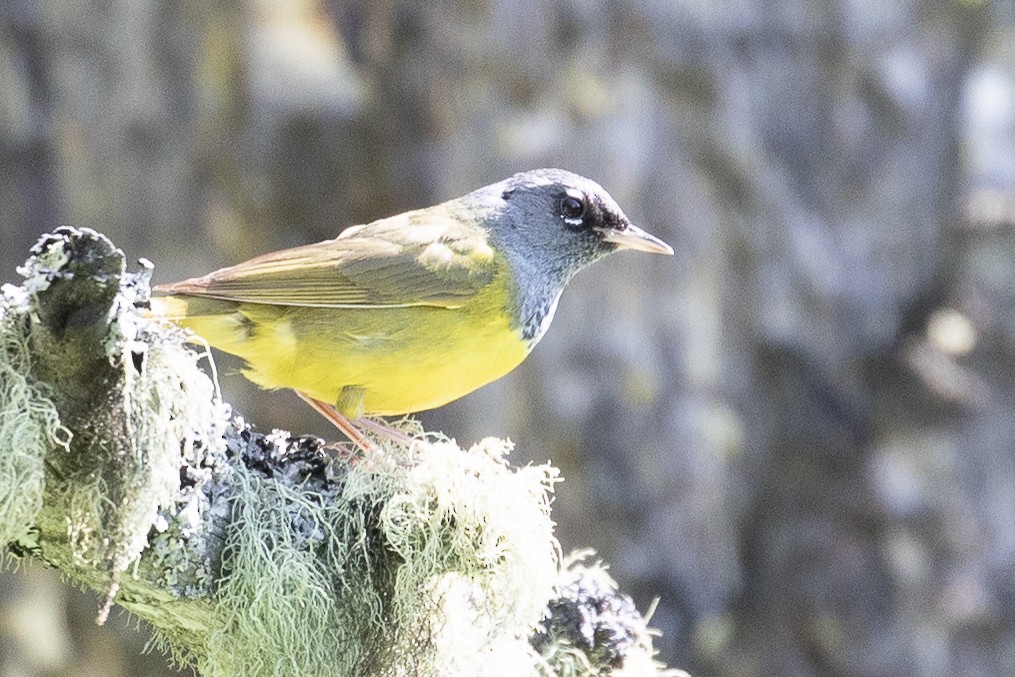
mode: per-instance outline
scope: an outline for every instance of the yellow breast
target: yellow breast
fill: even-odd
[[[457,308],[424,306],[356,308],[317,308],[235,303],[189,297],[171,297],[159,300],[164,313],[173,304],[186,303],[186,310],[176,309],[177,320],[216,347],[247,360],[246,377],[264,388],[292,388],[329,403],[337,403],[344,387],[361,388],[363,413],[378,415],[397,415],[435,408],[463,396],[511,371],[527,356],[531,344],[523,339],[510,314],[510,293],[506,282],[496,281]],[[217,304],[217,312],[201,312]]]

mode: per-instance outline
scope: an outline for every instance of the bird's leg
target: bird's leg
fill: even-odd
[[[359,417],[352,421],[335,407],[299,391],[295,391],[297,395],[336,427],[364,452],[370,455],[376,451],[375,445],[365,438],[357,428],[363,428],[407,446],[414,441],[412,437],[401,431],[386,426],[382,423],[363,417]]]
[[[370,454],[376,451],[375,446],[364,437],[356,428],[353,423],[340,413],[331,405],[296,390],[297,395],[336,427],[364,452]]]
[[[413,437],[399,430],[387,426],[380,422],[363,417],[361,417],[355,420],[355,425],[386,437],[396,442],[408,446],[414,441]]]
[[[355,385],[344,385],[341,390],[336,401],[333,406],[338,411],[348,420],[360,419],[364,415],[366,391],[364,387]]]
[[[355,385],[345,385],[339,393],[334,409],[341,413],[346,420],[351,422],[360,429],[365,429],[407,446],[413,441],[412,437],[400,431],[391,428],[382,423],[364,417],[366,389],[361,386]]]

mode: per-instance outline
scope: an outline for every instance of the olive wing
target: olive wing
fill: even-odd
[[[335,239],[267,254],[205,276],[155,288],[156,293],[201,296],[238,302],[309,307],[377,307],[427,305],[453,308],[460,306],[493,280],[498,265],[485,230],[478,226],[465,224],[450,215],[433,215],[432,208],[393,217],[350,229]]]

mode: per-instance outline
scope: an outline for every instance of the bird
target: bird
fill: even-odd
[[[510,372],[526,358],[548,329],[565,286],[577,272],[610,253],[626,249],[672,256],[672,247],[633,224],[613,198],[595,181],[562,169],[538,169],[520,173],[440,204],[346,228],[336,238],[266,254],[201,276],[153,288],[152,313],[188,329],[215,348],[243,359],[245,377],[268,390],[290,388],[361,447],[369,444],[358,429],[377,426],[368,417],[404,415],[436,408],[462,397]]]

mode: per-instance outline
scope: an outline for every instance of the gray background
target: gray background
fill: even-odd
[[[343,227],[456,196],[522,169],[560,165],[604,184],[635,222],[675,245],[675,258],[622,253],[578,276],[564,295],[553,327],[530,359],[507,378],[422,419],[466,444],[489,434],[513,438],[516,463],[553,461],[564,471],[554,511],[564,548],[595,547],[643,611],[657,597],[662,659],[700,675],[997,675],[1015,672],[1015,57],[1015,11],[1011,3],[970,0],[735,0],[463,0],[456,2],[210,0],[5,1],[0,8],[0,280],[9,281],[38,235],[62,223],[101,229],[133,257],[151,258],[161,283],[193,275],[270,250],[332,237]],[[52,572],[31,566],[0,575],[0,675],[148,675],[164,669],[159,654],[137,657],[146,639],[124,617],[99,630],[92,623],[99,599],[63,587]],[[292,395],[256,392],[222,359],[224,393],[254,424],[335,436]]]

